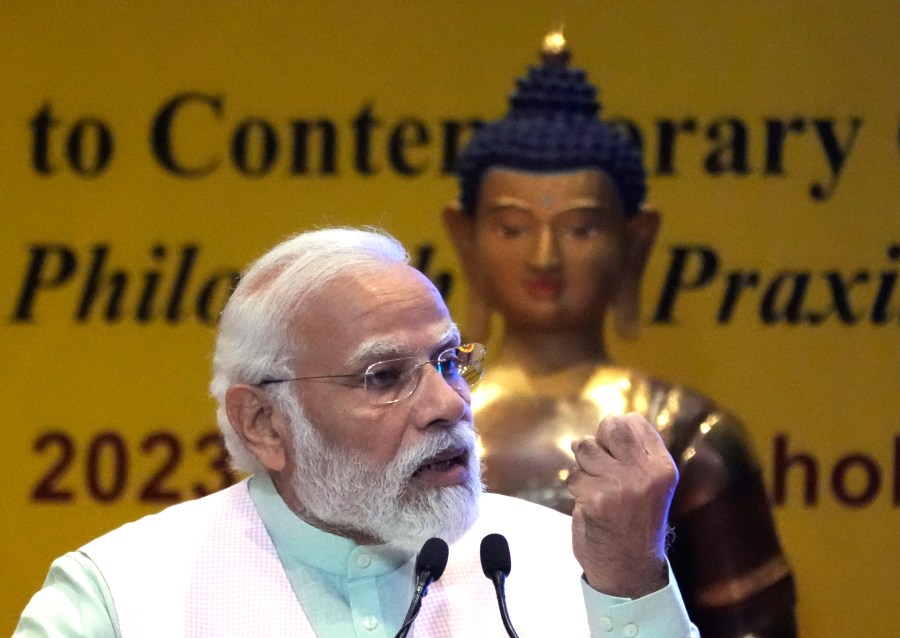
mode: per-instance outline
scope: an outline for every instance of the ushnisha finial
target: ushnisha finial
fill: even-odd
[[[547,66],[566,66],[570,59],[571,55],[561,28],[548,33],[543,39],[541,49],[541,58],[543,63]]]

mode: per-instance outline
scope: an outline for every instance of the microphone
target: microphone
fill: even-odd
[[[427,590],[430,584],[436,581],[442,576],[448,560],[449,550],[447,543],[442,539],[434,537],[427,540],[418,554],[415,566],[415,590],[410,606],[403,623],[395,638],[405,638],[420,610],[422,598],[427,594]]]
[[[511,561],[509,548],[507,540],[503,535],[494,533],[483,537],[480,548],[480,555],[483,571],[486,577],[492,581],[495,589],[501,618],[506,632],[510,638],[518,638],[510,620],[507,608],[504,585],[505,579],[509,574],[511,569]]]

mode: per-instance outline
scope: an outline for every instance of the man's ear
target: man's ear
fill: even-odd
[[[474,216],[468,215],[457,205],[448,205],[442,213],[445,227],[456,252],[458,261],[466,278],[467,286],[465,341],[487,342],[490,337],[491,308],[480,280],[481,267],[478,262],[479,257],[475,249],[476,220]]]
[[[241,384],[229,387],[225,397],[225,407],[230,424],[249,452],[267,469],[274,472],[280,472],[286,465],[287,453],[283,431],[274,421],[277,415],[271,400],[267,393],[256,386]]]
[[[618,290],[614,308],[615,313],[614,320],[616,330],[623,339],[630,340],[635,338],[638,333],[640,317],[640,293],[643,276],[659,230],[661,220],[658,211],[651,207],[643,207],[638,213],[626,222],[626,250],[623,276]]]

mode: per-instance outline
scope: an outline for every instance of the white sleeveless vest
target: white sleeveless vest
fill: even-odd
[[[113,598],[122,638],[312,637],[316,635],[296,598],[265,528],[252,503],[246,481],[211,496],[174,506],[108,533],[82,548],[102,572]],[[506,497],[488,494],[482,496],[483,515],[466,536],[451,547],[448,565],[443,577],[431,586],[410,635],[419,638],[505,636],[491,582],[481,572],[478,547],[485,533],[503,532],[509,540],[514,567],[507,583],[508,609],[520,637],[589,636],[580,580],[581,571],[571,552],[570,519],[551,510]]]

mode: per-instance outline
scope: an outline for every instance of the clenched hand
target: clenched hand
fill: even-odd
[[[641,415],[630,413],[626,415],[611,415],[603,419],[594,438],[588,437],[572,442],[572,448],[578,467],[569,476],[567,485],[575,500],[572,525],[574,554],[582,567],[588,582],[594,589],[610,595],[637,598],[663,588],[668,582],[665,554],[668,512],[678,477],[677,469],[657,431]]]

